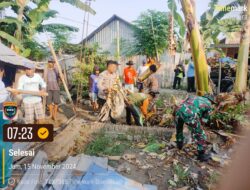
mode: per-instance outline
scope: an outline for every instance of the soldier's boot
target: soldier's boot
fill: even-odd
[[[204,150],[202,151],[198,151],[198,160],[202,162],[207,162],[211,157],[212,156],[208,153],[207,155]]]
[[[183,141],[177,141],[176,143],[177,145],[177,147],[180,151],[182,149],[184,144]]]

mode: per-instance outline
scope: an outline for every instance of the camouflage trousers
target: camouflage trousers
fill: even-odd
[[[197,150],[200,151],[205,151],[207,146],[207,145],[206,141],[207,137],[203,129],[202,130],[201,120],[198,116],[197,114],[193,114],[189,115],[179,113],[175,118],[176,134],[176,140],[179,142],[184,140],[183,130],[184,124],[186,124],[191,132],[193,141],[197,144]]]

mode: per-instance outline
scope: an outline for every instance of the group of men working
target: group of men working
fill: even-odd
[[[123,73],[124,88],[127,94],[126,102],[126,110],[127,116],[126,118],[127,124],[132,125],[132,121],[131,116],[135,117],[134,118],[135,124],[139,126],[143,126],[142,117],[147,118],[150,103],[156,96],[159,92],[159,82],[160,78],[158,74],[156,74],[157,68],[155,64],[146,65],[145,61],[143,62],[143,66],[139,68],[138,72],[135,70],[133,61],[129,61]],[[100,72],[98,67],[94,67],[93,72],[90,76],[89,84],[89,92],[94,111],[97,111],[98,107],[104,105],[107,99],[108,95],[113,89],[114,85],[120,77],[117,71],[119,63],[110,59],[107,63],[107,69],[101,73]],[[152,74],[150,76],[145,82],[138,80],[138,76],[142,75],[148,68]],[[135,87],[136,83],[139,83],[138,92],[135,92]],[[116,120],[110,116],[111,123],[116,123]]]
[[[185,140],[183,133],[184,124],[186,124],[191,132],[193,139],[197,145],[198,157],[199,161],[209,161],[210,155],[207,151],[207,138],[203,128],[208,122],[213,109],[211,104],[216,104],[215,98],[211,95],[207,95],[203,97],[190,96],[180,104],[174,107],[174,112],[176,132],[176,142],[179,149],[183,148]],[[135,72],[132,61],[130,61],[127,68],[124,69],[124,87],[127,91],[126,106],[126,120],[128,125],[132,125],[132,121],[131,117],[133,116],[136,125],[143,126],[143,119],[148,117],[150,112],[154,112],[156,111],[149,106],[157,96],[159,92],[159,77],[156,73],[157,68],[156,65],[152,64],[148,67],[151,73],[150,77],[145,82],[139,81],[138,92],[135,92],[134,86],[139,72]],[[17,89],[42,93],[47,91],[48,93],[47,101],[51,118],[56,119],[57,110],[60,103],[60,90],[58,82],[59,78],[58,73],[53,60],[50,60],[48,64],[48,69],[47,74],[45,77],[46,83],[40,75],[35,73],[35,66],[30,63],[24,63],[25,74],[19,78]],[[117,71],[119,63],[111,60],[107,62],[107,69],[99,74],[99,68],[95,66],[93,73],[90,77],[90,96],[93,104],[93,108],[97,110],[99,105],[104,105],[110,92],[112,91],[113,85],[119,77]],[[35,118],[37,123],[41,123],[45,117],[41,96],[27,94],[23,95],[23,102],[25,118],[25,123],[34,123]],[[2,113],[3,108],[2,103],[9,100],[9,93],[6,89],[2,79],[4,72],[4,68],[0,66],[0,86],[1,126],[2,126],[9,121],[3,120]],[[7,166],[11,165],[12,159],[7,157],[6,162],[6,183],[11,174],[11,170],[7,169]],[[2,143],[3,132],[1,127],[0,136],[1,140],[0,142],[1,146],[10,149],[11,147],[11,143]],[[150,90],[143,92],[142,86],[146,87]],[[17,91],[12,93],[15,95],[21,93]],[[117,122],[111,117],[111,123]],[[4,187],[8,184],[2,184],[0,187]],[[142,65],[145,66],[145,61]]]
[[[207,143],[206,138],[207,138],[203,128],[209,121],[210,116],[214,107],[211,105],[216,103],[214,96],[208,94],[203,97],[191,95],[180,104],[174,106],[174,112],[173,114],[175,119],[177,146],[179,149],[183,149],[184,141],[183,128],[185,123],[187,125],[192,134],[193,139],[197,145],[198,159],[202,161],[206,161],[210,158],[210,154],[206,154]],[[125,83],[124,88],[128,91],[126,101],[126,121],[128,125],[132,124],[131,116],[133,116],[135,124],[139,126],[143,126],[143,118],[147,118],[150,114],[150,112],[156,112],[153,108],[149,106],[157,96],[159,92],[159,75],[156,74],[157,67],[153,64],[149,66],[151,74],[149,78],[144,82],[139,81],[139,86],[138,88],[139,92],[134,92],[135,79],[134,80],[130,79],[132,78],[136,78],[137,74],[135,70],[132,66],[132,62],[131,61],[126,64],[129,66],[124,69],[124,81]],[[112,87],[114,83],[119,77],[117,73],[117,69],[119,64],[115,61],[108,61],[107,65],[107,69],[97,77],[90,76],[96,80],[90,84],[96,84],[90,89],[97,89],[91,92],[92,96],[92,102],[100,102],[100,106],[105,103],[109,93],[112,91]],[[142,86],[150,88],[146,93],[142,91]],[[117,121],[111,117],[111,122],[114,123]],[[99,70],[98,73],[95,67],[94,72],[99,74]],[[97,93],[93,95],[93,92]],[[129,75],[131,78],[128,79]],[[145,62],[142,64],[145,65]]]

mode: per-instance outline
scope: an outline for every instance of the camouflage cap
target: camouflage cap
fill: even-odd
[[[212,94],[206,93],[208,94],[206,94],[202,97],[206,98],[213,103],[216,104],[216,97]]]

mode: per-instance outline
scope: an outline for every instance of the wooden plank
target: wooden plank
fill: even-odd
[[[48,96],[48,93],[47,92],[37,91],[33,91],[23,90],[19,90],[8,87],[7,86],[6,90],[12,93],[25,94],[37,96]]]

